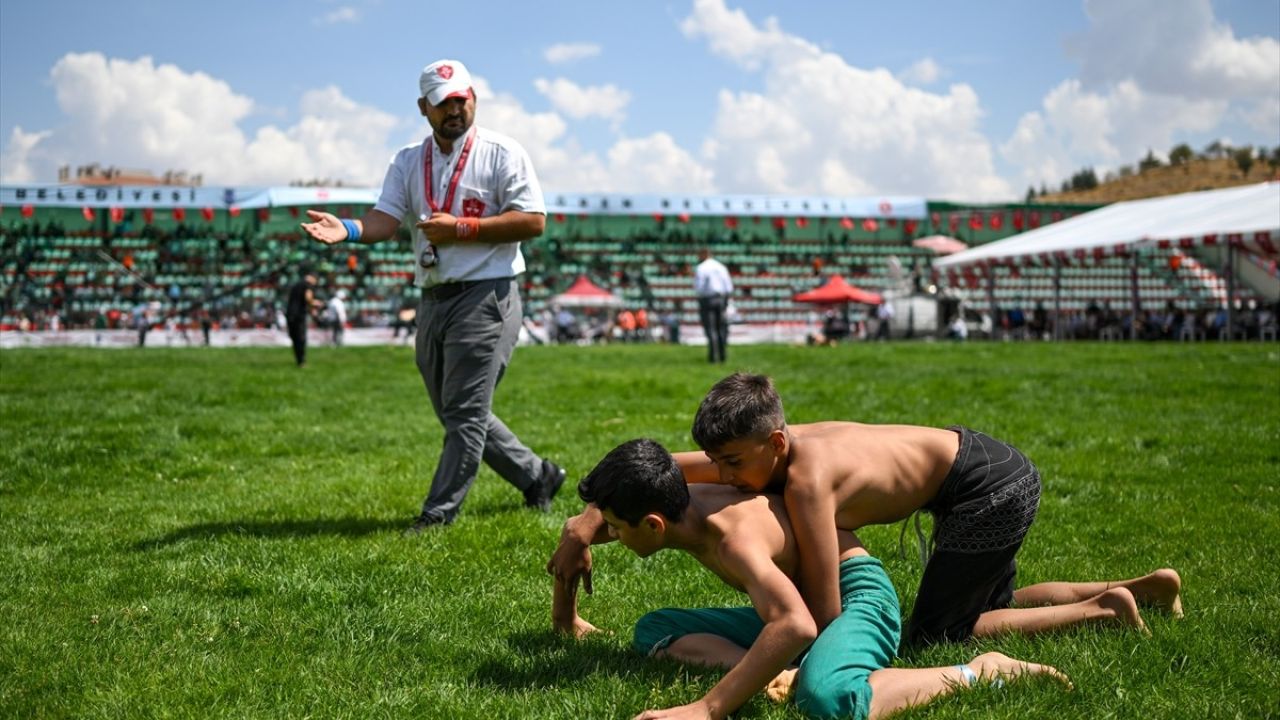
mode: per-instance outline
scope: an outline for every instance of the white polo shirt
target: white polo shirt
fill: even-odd
[[[709,257],[698,264],[695,270],[694,290],[696,295],[703,298],[719,296],[728,296],[732,294],[734,289],[730,274],[726,266],[714,258]]]
[[[543,195],[528,154],[515,139],[473,125],[475,139],[455,191],[452,207],[440,209],[459,217],[489,217],[511,210],[545,214]],[[431,216],[424,189],[424,148],[432,153],[433,198],[437,204],[444,203],[456,164],[466,141],[465,135],[454,142],[452,152],[444,156],[431,136],[424,142],[403,147],[391,160],[375,210],[416,224],[421,216]],[[423,269],[417,261],[428,244],[424,233],[414,227],[415,284],[422,288],[448,282],[496,278],[517,275],[526,270],[519,243],[458,242],[436,247],[438,262],[433,268]]]

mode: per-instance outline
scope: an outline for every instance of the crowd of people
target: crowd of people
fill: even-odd
[[[1237,300],[1230,317],[1225,304],[1187,308],[1169,299],[1161,308],[1140,309],[1135,322],[1131,305],[1118,309],[1106,300],[1093,300],[1083,309],[1064,309],[1056,318],[1052,310],[1039,301],[1028,311],[1019,306],[997,307],[995,319],[988,310],[956,305],[945,320],[946,338],[963,341],[972,337],[1008,340],[1052,340],[1056,337],[1073,340],[1203,341],[1208,340],[1276,340],[1280,301],[1269,303],[1250,300]]]

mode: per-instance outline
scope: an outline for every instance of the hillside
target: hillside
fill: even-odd
[[[1053,193],[1035,198],[1037,203],[1106,203],[1214,189],[1262,182],[1276,177],[1264,161],[1255,162],[1248,176],[1244,176],[1233,160],[1225,159],[1195,159],[1182,166],[1167,166],[1155,168],[1100,184],[1094,189]]]

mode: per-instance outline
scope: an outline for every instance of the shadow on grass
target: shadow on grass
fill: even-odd
[[[347,517],[343,518],[279,520],[275,521],[234,521],[201,523],[175,530],[163,536],[142,541],[133,546],[135,550],[146,551],[189,540],[208,540],[230,535],[275,539],[302,538],[317,536],[337,536],[358,537],[391,530],[402,530],[409,525],[405,519],[376,519]]]
[[[644,678],[656,684],[668,684],[689,674],[690,668],[671,660],[651,660],[628,648],[619,648],[610,638],[598,637],[576,640],[547,631],[525,631],[508,636],[507,641],[514,657],[486,660],[472,672],[472,679],[481,685],[506,690],[540,689],[593,676],[624,677],[630,680]]]

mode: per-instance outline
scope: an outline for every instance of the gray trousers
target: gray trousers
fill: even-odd
[[[445,431],[443,448],[422,513],[438,519],[453,520],[475,479],[481,460],[518,489],[524,490],[541,478],[542,461],[491,412],[493,393],[505,370],[517,342],[523,309],[515,280],[505,279],[480,282],[449,298],[434,299],[425,291],[417,315],[416,361],[435,412]]]

